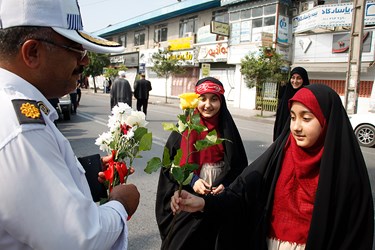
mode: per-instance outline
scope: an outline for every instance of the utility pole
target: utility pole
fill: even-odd
[[[348,114],[353,114],[357,113],[358,99],[358,94],[360,79],[361,68],[362,46],[364,19],[364,10],[366,6],[366,0],[353,0],[352,23],[350,37],[350,41],[348,59],[348,63],[345,90],[346,88],[345,99],[345,108]]]

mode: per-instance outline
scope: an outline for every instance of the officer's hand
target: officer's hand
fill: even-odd
[[[129,217],[133,215],[135,212],[137,208],[139,203],[140,195],[138,191],[136,186],[133,184],[127,184],[123,185],[118,185],[113,188],[109,195],[109,200],[115,200],[120,202],[124,207],[127,212]]]

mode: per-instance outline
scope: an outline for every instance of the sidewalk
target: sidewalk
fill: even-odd
[[[228,108],[233,117],[245,119],[249,119],[254,120],[261,122],[267,123],[274,124],[275,118],[275,112],[263,111],[263,117],[260,116],[261,112],[260,110],[254,110],[241,108],[233,107],[233,105],[229,103],[229,105],[227,102]],[[166,104],[166,99],[165,97],[157,96],[150,96],[149,99],[149,104],[154,105],[164,105],[179,108],[179,99],[177,98],[169,97],[167,98],[167,102]]]
[[[261,112],[260,110],[255,110],[233,107],[233,104],[227,102],[228,108],[233,117],[252,120],[272,124],[274,124],[275,118],[275,112],[263,111],[263,117],[260,116]],[[178,108],[179,110],[179,98],[173,97],[168,97],[166,102],[165,96],[149,96],[149,105],[163,105]],[[103,93],[103,91],[98,88],[97,93],[93,93],[93,89],[82,89],[82,93],[85,92],[86,94],[107,95],[109,98],[109,93]],[[136,103],[136,100],[133,96],[133,103]]]

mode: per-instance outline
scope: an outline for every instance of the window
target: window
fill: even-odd
[[[259,41],[261,38],[261,32],[267,32],[271,33],[275,32],[276,20],[276,16],[277,4],[269,4],[267,5],[259,6],[255,6],[252,8],[248,6],[240,10],[234,8],[233,12],[230,12],[230,21],[231,26],[230,35],[230,43],[231,45],[249,42],[254,41]],[[284,12],[287,12],[288,8],[284,7]]]
[[[215,11],[211,14],[213,15],[212,20],[215,21],[221,22],[224,23],[228,23],[229,21],[229,14],[227,9],[225,9],[221,10]]]
[[[241,10],[241,19],[249,19],[251,16],[251,10],[249,9],[245,10]]]
[[[258,8],[253,8],[252,11],[252,17],[259,17],[263,15],[263,7],[256,7]]]
[[[179,29],[179,37],[183,37],[188,33],[190,32],[195,33],[197,29],[198,22],[198,18],[196,16],[189,18],[180,20]]]
[[[167,25],[165,24],[161,24],[163,25],[159,25],[155,26],[154,37],[154,42],[160,42],[167,41],[168,31]]]
[[[276,5],[274,4],[272,5],[264,6],[264,15],[274,15],[276,12]]]
[[[257,19],[253,19],[252,24],[252,28],[256,28],[264,26],[262,24],[262,22],[263,18],[259,18]]]
[[[275,16],[272,16],[268,17],[264,17],[264,26],[270,26],[275,25]]]
[[[125,33],[124,35],[120,35],[118,38],[118,43],[122,45],[122,46],[126,48],[127,44],[127,36]]]
[[[145,43],[145,30],[141,30],[139,31],[135,31],[134,34],[134,46],[144,45]]]
[[[230,21],[235,21],[240,19],[240,11],[236,11],[238,12],[231,12],[230,15]]]

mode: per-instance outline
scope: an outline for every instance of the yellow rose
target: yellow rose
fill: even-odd
[[[186,93],[179,95],[180,101],[180,108],[184,110],[187,109],[193,109],[197,107],[199,102],[199,96],[201,95],[194,93]]]

